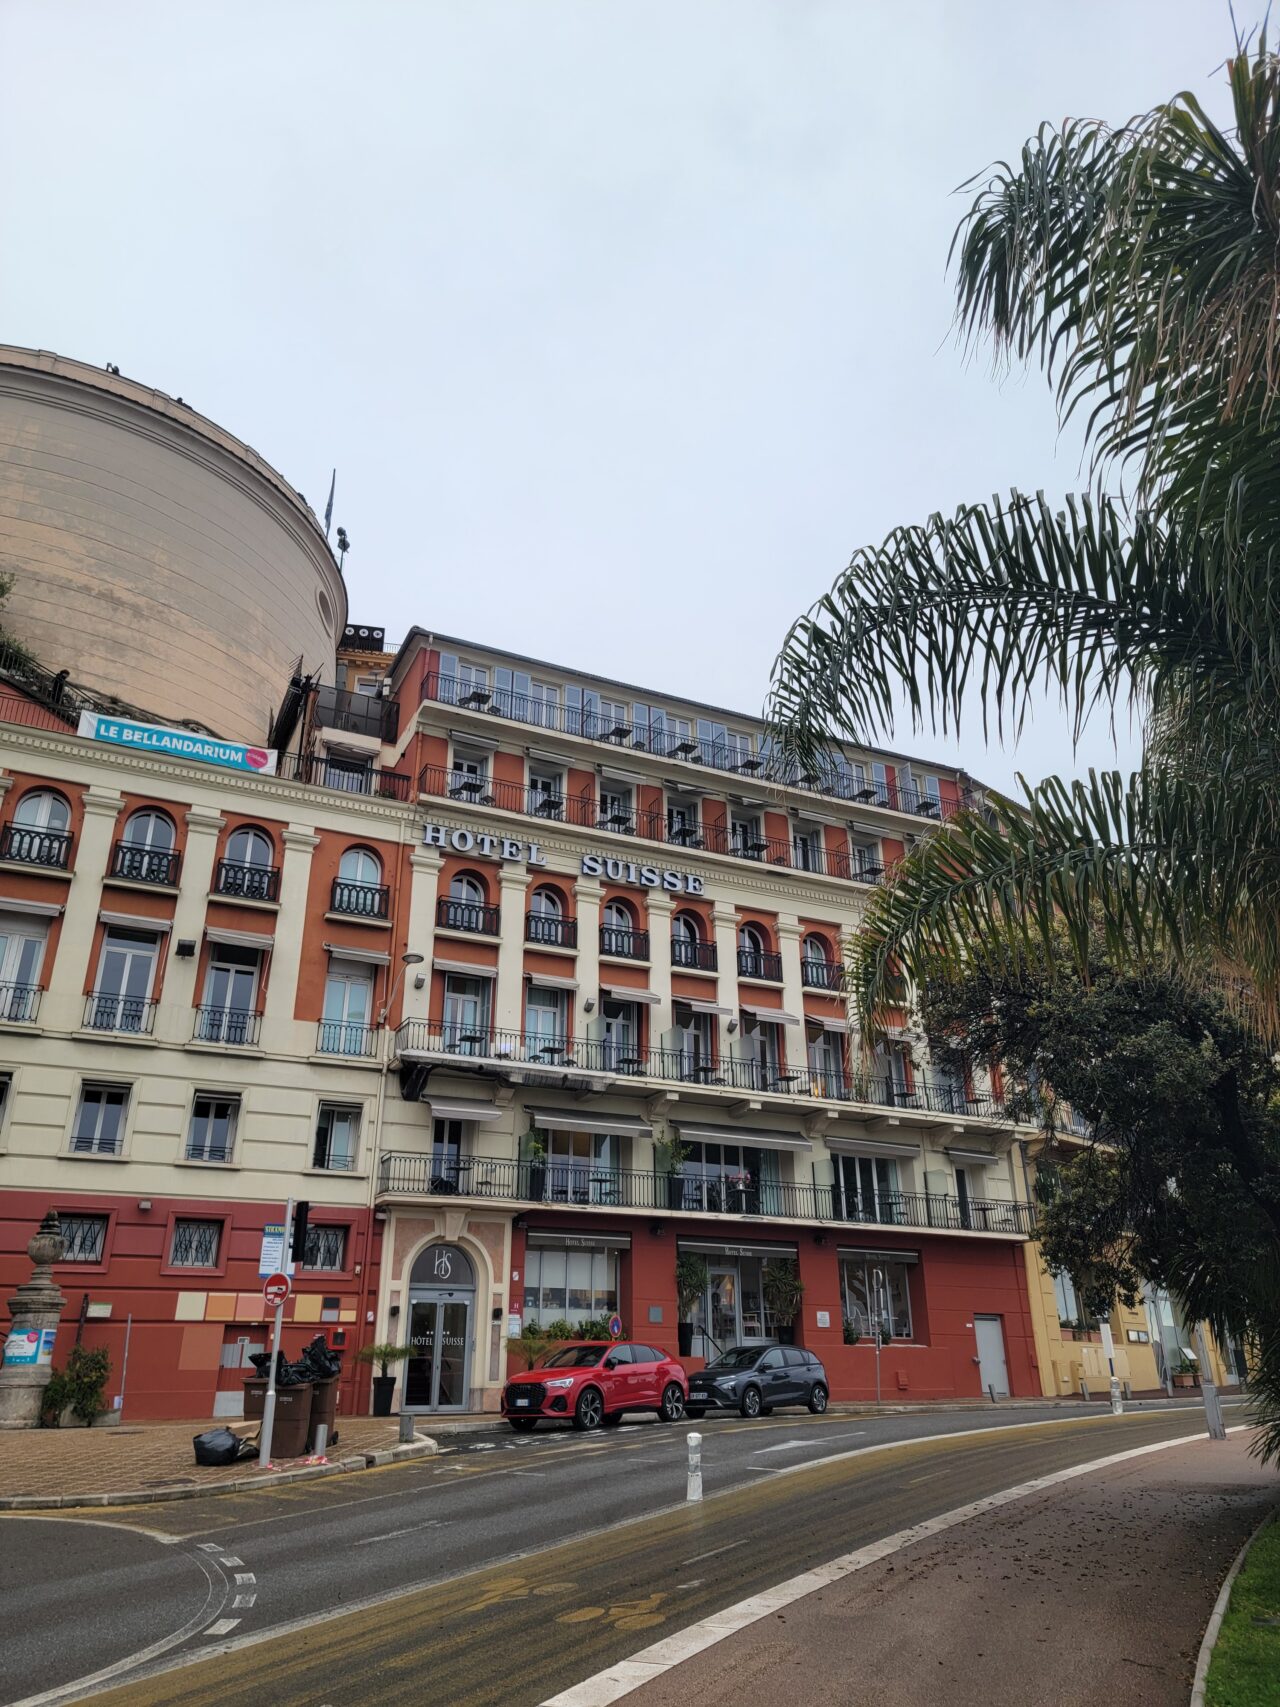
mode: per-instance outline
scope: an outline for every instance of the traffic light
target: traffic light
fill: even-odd
[[[290,1259],[300,1268],[304,1257],[309,1215],[309,1201],[298,1201],[295,1206],[292,1236],[289,1248]]]

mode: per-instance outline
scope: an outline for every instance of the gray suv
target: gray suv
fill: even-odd
[[[733,1347],[700,1372],[690,1376],[685,1415],[696,1420],[710,1410],[735,1410],[749,1418],[765,1415],[778,1406],[806,1406],[812,1413],[821,1414],[828,1408],[829,1388],[823,1365],[814,1354],[793,1346],[756,1345]]]

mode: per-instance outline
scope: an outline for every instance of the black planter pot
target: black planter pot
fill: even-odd
[[[791,1345],[795,1344],[795,1325],[794,1321],[787,1323],[777,1323],[777,1338],[780,1344]]]
[[[390,1375],[374,1375],[373,1380],[373,1416],[378,1417],[387,1417],[391,1415],[392,1396],[397,1377]]]
[[[678,1335],[678,1355],[682,1357],[688,1357],[692,1355],[693,1334],[693,1325],[689,1322],[680,1322],[677,1327]]]

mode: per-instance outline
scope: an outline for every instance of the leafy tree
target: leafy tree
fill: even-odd
[[[1139,967],[1169,959],[1215,979],[1264,1037],[1280,1042],[1280,255],[1280,66],[1262,38],[1227,61],[1234,126],[1221,131],[1187,93],[1116,129],[1092,120],[1041,128],[1012,166],[997,165],[984,179],[954,241],[959,328],[966,341],[991,337],[999,356],[1040,363],[1063,418],[1084,417],[1091,454],[1089,490],[1060,507],[1020,493],[894,530],[881,545],[860,549],[828,595],[793,627],[775,667],[770,711],[781,742],[799,762],[818,765],[832,736],[864,742],[891,731],[899,692],[915,724],[954,729],[968,693],[978,690],[987,727],[1016,733],[1043,690],[1057,693],[1077,733],[1090,716],[1129,707],[1145,720],[1142,769],[1023,786],[1026,799],[963,815],[924,841],[871,903],[850,971],[865,1020],[872,1022],[898,969],[922,981],[939,958],[1035,957],[1062,924],[1076,967],[1087,965],[1095,926],[1116,964]],[[1132,496],[1109,492],[1124,476]]]
[[[1144,1278],[1173,1292],[1192,1320],[1209,1320],[1217,1331],[1251,1339],[1263,1352],[1257,1387],[1266,1454],[1280,1456],[1280,1388],[1275,1347],[1280,1325],[1280,1065],[1220,996],[1166,972],[1117,970],[1096,938],[1084,968],[1056,949],[1016,954],[970,967],[937,967],[921,991],[921,1011],[935,1054],[972,1066],[999,1058],[1015,1078],[1017,1113],[1041,1120],[1046,1138],[1040,1170],[1042,1256],[1053,1271],[1073,1274],[1090,1314],[1108,1311],[1117,1296],[1132,1305]],[[1083,1150],[1058,1142],[1060,1099],[1085,1118],[1089,1137]]]

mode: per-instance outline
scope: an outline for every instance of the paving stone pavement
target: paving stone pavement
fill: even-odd
[[[200,1467],[194,1461],[193,1436],[221,1424],[216,1419],[181,1423],[142,1423],[90,1429],[22,1430],[0,1432],[0,1500],[16,1495],[49,1498],[128,1492],[156,1493],[238,1482],[256,1474],[256,1459],[245,1459],[229,1467]],[[392,1450],[398,1445],[398,1418],[339,1418],[339,1440],[327,1455],[333,1463],[365,1454]],[[277,1468],[285,1470],[301,1466],[307,1460],[277,1461]]]

